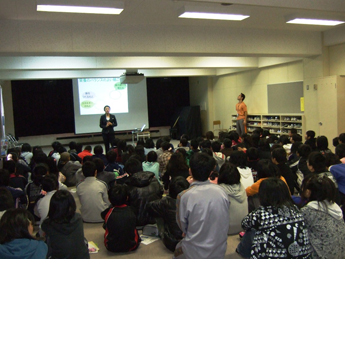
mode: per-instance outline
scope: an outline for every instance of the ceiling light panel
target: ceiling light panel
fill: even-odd
[[[103,0],[95,2],[96,1],[77,1],[49,0],[44,0],[40,1],[37,1],[37,11],[51,12],[72,13],[97,14],[119,15],[123,11],[124,7],[124,3],[121,1],[115,1]]]
[[[249,14],[233,13],[228,10],[219,9],[219,6],[215,7],[185,6],[178,11],[178,17],[180,18],[199,19],[220,20],[241,21],[249,17]]]
[[[339,25],[344,23],[344,21],[335,20],[321,19],[300,18],[299,18],[295,18],[286,22],[289,24],[296,24],[313,25],[330,26],[334,26]]]

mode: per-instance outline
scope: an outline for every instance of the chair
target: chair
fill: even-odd
[[[148,131],[144,131],[146,132],[137,132],[136,134],[137,138],[137,142],[140,138],[145,139],[150,138],[150,132]]]
[[[219,136],[219,132],[220,132],[224,130],[221,126],[221,121],[219,120],[215,120],[217,121],[213,121],[213,132],[216,137],[215,132],[218,131],[218,135],[217,137]],[[215,126],[218,126],[218,128],[215,128]]]

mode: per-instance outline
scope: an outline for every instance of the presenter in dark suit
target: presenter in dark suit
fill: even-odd
[[[109,144],[112,146],[110,147],[114,146],[115,133],[114,132],[114,127],[117,126],[117,122],[115,116],[109,113],[110,111],[110,106],[106,105],[104,108],[105,114],[100,117],[100,126],[102,129],[102,134],[105,147],[105,151],[108,152],[109,150]]]

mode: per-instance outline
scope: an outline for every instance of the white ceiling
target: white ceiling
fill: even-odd
[[[345,19],[345,0],[235,0],[231,1],[203,0],[190,1],[170,0],[125,0],[125,9],[120,16],[104,15],[66,14],[37,12],[35,0],[0,0],[0,79],[28,77],[33,78],[35,71],[40,71],[41,75],[49,75],[48,71],[61,71],[61,76],[65,76],[72,71],[76,74],[93,74],[95,69],[106,71],[116,70],[121,71],[128,68],[145,70],[145,74],[160,75],[176,74],[205,75],[215,75],[262,67],[263,61],[275,64],[298,59],[308,56],[320,54],[322,47],[322,37],[325,36],[325,43],[334,44],[345,42],[345,24],[335,28],[285,24],[285,17],[294,14],[307,17]],[[212,8],[230,9],[234,13],[249,13],[251,17],[241,22],[181,19],[177,17],[177,10],[185,5],[194,5]],[[68,56],[74,58],[56,63],[46,59],[32,61],[35,56]],[[230,6],[222,6],[221,2],[234,4]],[[102,57],[112,57],[105,61]]]
[[[240,28],[244,26],[248,28],[305,31],[322,31],[329,30],[329,28],[316,26],[298,26],[285,23],[285,16],[297,13],[313,17],[324,17],[337,18],[345,20],[345,9],[344,0],[297,0],[238,0],[234,1],[200,0],[189,1],[171,0],[125,0],[125,9],[120,16],[104,15],[70,14],[60,13],[36,12],[36,0],[0,0],[0,19],[9,20],[51,21],[60,22],[111,23],[115,25],[150,25],[154,26],[165,25],[174,25],[181,26],[185,25],[229,27]],[[242,12],[251,14],[251,17],[242,22],[210,21],[186,19],[178,19],[177,14],[178,9],[185,5],[197,5],[202,4],[205,8],[218,9],[227,9],[234,13]],[[222,6],[222,3],[232,3],[232,6]],[[88,2],[97,4],[97,0]],[[68,4],[68,0],[63,1]],[[317,9],[325,8],[321,11]]]

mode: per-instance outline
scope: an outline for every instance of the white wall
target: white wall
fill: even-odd
[[[176,54],[197,53],[214,56],[218,54],[241,55],[256,54],[265,55],[268,51],[271,55],[282,56],[308,56],[321,53],[322,37],[320,32],[304,31],[290,31],[242,28],[236,28],[229,26],[172,25],[166,24],[160,26],[147,24],[142,25],[138,24],[91,23],[69,22],[22,20],[0,20],[0,30],[1,34],[0,47],[0,52],[18,55],[25,54],[37,55],[46,54],[86,54],[94,56],[106,53],[110,53],[115,56],[119,53],[126,54],[154,54],[169,53]]]
[[[345,94],[338,93],[338,96],[332,94],[337,103],[336,107],[328,107],[329,111],[326,116],[323,109],[327,101],[327,95],[322,92],[313,90],[314,84],[320,86],[329,84],[332,76],[345,75],[345,44],[323,48],[323,54],[298,61],[224,76],[209,78],[213,80],[212,87],[208,83],[208,95],[206,95],[206,78],[201,82],[201,78],[194,78],[190,85],[191,100],[196,100],[201,104],[208,99],[208,111],[203,114],[203,131],[212,130],[212,120],[221,120],[223,128],[229,128],[231,124],[231,115],[235,114],[235,105],[238,94],[242,92],[246,95],[245,103],[248,105],[248,114],[257,114],[267,113],[267,84],[282,83],[304,80],[305,113],[305,130],[313,130],[319,135],[326,135],[331,139],[345,129]],[[327,122],[327,115],[333,121]],[[310,90],[306,89],[308,84]],[[323,126],[318,125],[322,122]]]
[[[254,114],[267,113],[267,85],[270,84],[291,82],[304,80],[303,61],[298,61],[291,63],[243,72],[231,75],[213,78],[213,91],[214,113],[214,120],[221,120],[224,128],[229,128],[231,124],[231,115],[235,114],[235,106],[237,102],[237,96],[243,92],[246,96],[245,102],[248,108],[248,114]]]
[[[6,134],[10,133],[14,135],[15,133],[14,128],[13,109],[12,100],[11,81],[0,81],[3,91],[3,100],[4,106],[5,122],[5,126]]]
[[[341,44],[335,46],[329,47],[329,51],[330,71],[330,75],[345,75],[345,44]]]

